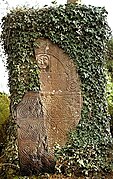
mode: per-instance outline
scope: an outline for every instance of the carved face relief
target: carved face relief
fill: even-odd
[[[45,69],[49,66],[49,62],[50,56],[46,54],[40,54],[36,56],[36,58],[38,65],[40,69]]]

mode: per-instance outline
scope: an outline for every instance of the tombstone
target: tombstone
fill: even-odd
[[[81,94],[80,85],[80,81],[77,72],[76,66],[66,53],[60,48],[47,39],[40,38],[36,41],[39,43],[39,48],[35,49],[36,62],[40,70],[39,78],[40,84],[40,92],[27,92],[20,103],[17,107],[17,112],[16,116],[18,125],[18,137],[19,155],[20,161],[21,171],[23,175],[31,175],[44,169],[47,171],[53,170],[54,166],[54,146],[57,142],[60,146],[64,146],[67,140],[67,136],[68,132],[76,127],[80,119],[82,101]]]

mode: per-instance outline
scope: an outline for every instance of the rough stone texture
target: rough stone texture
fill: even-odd
[[[68,55],[64,53],[64,51],[47,39],[40,39],[38,40],[39,46],[40,47],[35,50],[36,60],[38,65],[40,69],[40,83],[41,89],[40,93],[41,95],[42,109],[43,107],[45,125],[47,130],[47,134],[48,142],[49,153],[53,154],[53,148],[55,143],[59,143],[61,146],[65,144],[67,137],[67,132],[76,127],[80,119],[82,100],[81,96],[80,83],[76,68],[73,62],[69,57]]]
[[[48,152],[48,145],[46,131],[45,124],[43,116],[42,106],[39,94],[34,92],[30,92],[26,93],[21,102],[18,106],[17,109],[17,114],[18,132],[18,136],[19,156],[20,159],[21,173],[24,175],[38,174],[36,173],[42,170],[42,168],[46,168],[45,171],[49,170],[49,168],[53,159],[49,157]]]
[[[22,175],[29,175],[36,174],[41,171],[46,172],[53,170],[54,166],[53,155],[53,149],[56,142],[62,146],[66,143],[67,137],[67,133],[72,129],[76,127],[80,119],[82,100],[81,96],[80,83],[76,68],[73,62],[69,57],[63,50],[53,43],[47,39],[38,39],[39,44],[39,48],[35,49],[36,61],[40,69],[40,92],[27,92],[24,96],[22,100],[17,107],[16,114],[17,121],[18,127],[18,138],[19,154],[21,170]]]

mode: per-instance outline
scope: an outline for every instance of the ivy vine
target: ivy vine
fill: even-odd
[[[106,19],[107,14],[104,8],[90,6],[71,4],[69,4],[39,9],[16,8],[9,13],[2,20],[2,35],[3,45],[5,52],[8,56],[7,61],[7,68],[9,72],[9,82],[12,106],[16,109],[16,106],[21,100],[26,91],[39,91],[40,87],[38,75],[39,73],[38,67],[35,61],[35,57],[34,50],[37,45],[36,40],[41,37],[47,38],[64,50],[77,65],[79,74],[81,81],[81,87],[83,99],[83,106],[81,114],[81,119],[76,129],[69,134],[69,140],[63,148],[57,148],[56,157],[57,159],[56,170],[68,174],[75,172],[76,168],[83,171],[87,176],[89,172],[100,172],[112,170],[112,147],[113,143],[110,131],[109,124],[110,118],[109,118],[106,100],[106,93],[105,89],[106,85],[106,78],[104,69],[105,61],[104,54],[106,47],[106,43],[109,37],[110,31]]]

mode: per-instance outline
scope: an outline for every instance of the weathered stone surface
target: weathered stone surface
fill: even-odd
[[[48,152],[48,146],[46,130],[45,124],[43,116],[42,106],[39,94],[34,92],[30,92],[26,93],[21,102],[18,106],[17,109],[17,113],[18,133],[18,138],[19,154],[21,170],[21,173],[24,175],[30,175],[38,172],[42,170],[43,167],[45,171],[49,170],[49,167],[51,167],[51,163],[53,163],[52,159],[49,157]]]
[[[53,148],[55,143],[59,143],[61,146],[65,144],[67,137],[67,132],[76,127],[80,119],[82,100],[81,96],[80,83],[76,68],[73,62],[69,57],[68,55],[64,53],[64,51],[47,39],[40,39],[38,40],[40,47],[35,50],[36,60],[40,69],[40,81],[41,91],[40,91],[42,98],[41,96],[42,108],[43,108],[45,125],[47,130],[48,146],[50,154],[51,153],[53,153]]]
[[[76,127],[80,119],[82,100],[81,96],[80,83],[76,68],[73,62],[69,57],[64,51],[47,39],[38,39],[39,44],[40,44],[39,48],[35,49],[36,61],[40,69],[40,92],[27,92],[18,106],[17,105],[16,115],[18,127],[18,137],[19,155],[20,161],[21,171],[23,175],[29,175],[34,174],[41,171],[48,171],[53,170],[54,165],[53,158],[53,150],[55,143],[59,143],[62,147],[66,143],[67,137],[68,132]]]

